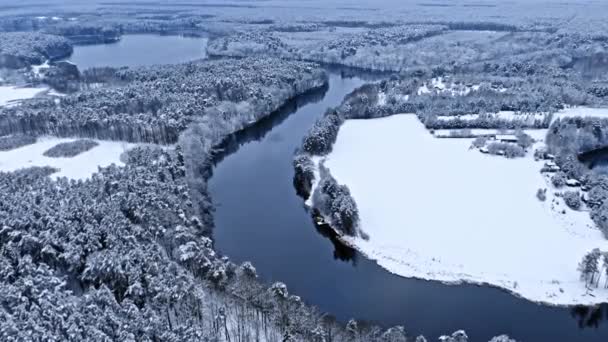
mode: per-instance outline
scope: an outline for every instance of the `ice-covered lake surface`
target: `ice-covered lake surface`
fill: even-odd
[[[0,106],[9,106],[18,104],[20,100],[31,98],[47,90],[47,88],[41,87],[28,87],[6,86],[0,86]]]
[[[447,285],[440,282],[401,277],[389,272],[370,259],[330,238],[329,232],[315,226],[309,212],[293,187],[293,153],[312,124],[329,107],[338,105],[346,94],[364,82],[357,78],[343,78],[338,74],[331,74],[328,92],[292,102],[285,111],[276,114],[236,135],[218,161],[208,187],[216,205],[214,239],[216,248],[236,262],[252,261],[262,279],[268,282],[281,281],[287,284],[289,291],[343,321],[354,318],[376,322],[385,326],[402,325],[411,335],[439,336],[448,331],[465,329],[473,341],[485,341],[500,333],[507,333],[521,341],[547,342],[566,341],[605,342],[608,335],[607,306],[566,308],[542,305],[514,296],[498,288],[465,284]],[[512,253],[517,253],[518,247],[516,243],[511,247]],[[531,188],[529,195],[534,199],[536,190]],[[405,201],[409,196],[404,192],[400,201]],[[449,172],[451,165],[446,164],[443,172]],[[406,153],[398,153],[404,160],[408,160]],[[414,164],[413,159],[410,167],[425,167]],[[369,179],[376,178],[370,172]],[[502,242],[494,240],[495,245]]]
[[[594,248],[608,251],[608,242],[594,225],[587,212],[569,210],[555,195],[548,179],[539,172],[543,165],[543,161],[535,161],[531,152],[524,158],[511,159],[479,153],[476,149],[470,149],[471,139],[438,139],[432,136],[414,115],[403,114],[375,120],[349,120],[341,128],[333,150],[324,163],[339,183],[348,185],[360,210],[361,228],[370,236],[369,240],[348,237],[349,242],[390,271],[403,276],[457,283],[464,281],[501,287],[531,300],[558,305],[608,303],[608,289],[600,288],[589,291],[581,280],[577,267],[583,256]],[[535,195],[538,188],[549,188],[547,201],[539,201]],[[605,274],[599,282],[604,284]]]
[[[207,38],[175,36],[164,36],[152,34],[135,34],[133,35],[124,35],[117,43],[76,46],[73,53],[67,60],[77,65],[80,70],[95,67],[101,67],[105,66],[116,67],[129,66],[127,67],[145,66],[159,64],[172,64],[186,62],[198,59],[206,58],[206,52]]]
[[[124,165],[119,158],[123,153],[136,145],[128,143],[113,141],[105,141],[95,140],[99,144],[88,151],[82,153],[70,158],[52,158],[44,156],[43,153],[58,144],[73,141],[78,139],[67,138],[41,137],[35,143],[11,150],[7,151],[0,151],[0,171],[13,171],[24,168],[37,166],[39,167],[50,166],[60,170],[50,176],[53,177],[65,177],[76,180],[89,178],[93,173],[97,172],[98,167],[104,167],[114,164],[120,166]]]

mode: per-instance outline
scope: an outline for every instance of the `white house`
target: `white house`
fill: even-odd
[[[514,143],[518,142],[518,137],[512,134],[503,134],[501,135],[497,135],[496,134],[495,139],[502,142],[507,142]]]

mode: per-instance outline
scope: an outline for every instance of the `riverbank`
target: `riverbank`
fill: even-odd
[[[453,284],[470,283],[496,286],[532,301],[552,305],[598,304],[608,301],[608,289],[588,290],[580,279],[577,267],[583,255],[594,248],[607,249],[608,244],[585,212],[576,212],[566,208],[551,189],[545,202],[539,201],[534,195],[538,188],[548,188],[548,180],[539,173],[543,162],[535,162],[531,155],[514,160],[482,154],[469,148],[472,139],[435,139],[413,115],[396,115],[387,118],[368,120],[347,120],[340,130],[334,149],[324,160],[324,164],[339,183],[348,185],[360,211],[360,227],[370,239],[343,237],[346,242],[391,272],[399,275]]]

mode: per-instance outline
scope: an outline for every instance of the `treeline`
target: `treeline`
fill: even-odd
[[[94,76],[84,73],[83,83],[92,78],[98,82],[102,77],[107,86],[93,88],[62,98],[58,104],[52,99],[45,99],[26,101],[20,106],[0,109],[0,135],[16,133],[49,134],[60,136],[77,136],[104,139],[160,143],[164,144],[176,142],[179,134],[193,122],[211,116],[219,127],[253,121],[275,110],[287,100],[308,90],[322,86],[328,81],[325,72],[317,66],[308,63],[284,61],[267,58],[246,59],[236,61],[228,60],[201,61],[183,64],[134,69],[103,69]]]
[[[123,33],[128,34],[157,33],[158,34],[182,34],[200,36],[206,34],[207,30],[205,22],[210,16],[208,15],[196,15],[192,14],[188,16],[173,16],[169,18],[140,18],[133,20],[119,20],[115,21],[116,25],[120,28]]]
[[[331,227],[337,230],[342,234],[349,236],[360,236],[365,238],[367,236],[360,230],[358,208],[347,186],[338,184],[336,180],[331,175],[328,169],[321,165],[319,167],[319,183],[314,191],[312,201],[314,207],[328,222]]]
[[[292,41],[286,42],[278,35],[274,34],[271,27],[267,30],[238,32],[232,35],[217,37],[209,42],[208,53],[215,56],[226,56],[241,57],[254,55],[265,56],[274,56],[284,58],[318,62],[327,64],[387,71],[399,69],[393,66],[375,62],[378,58],[384,58],[384,51],[392,57],[397,58],[394,50],[406,44],[443,33],[447,27],[439,25],[381,25],[381,28],[373,28],[361,34],[347,34],[337,35],[334,39],[322,40],[312,46]],[[315,31],[311,26],[304,28],[291,28],[287,30],[298,30],[316,35],[320,32],[330,30],[330,27],[319,27]],[[275,28],[277,32],[285,32],[284,28],[280,26]]]
[[[44,32],[55,35],[62,36],[70,40],[74,44],[97,44],[110,43],[119,40],[122,33],[121,28],[114,25],[89,23],[82,23],[74,21],[65,21],[48,27],[43,30]]]
[[[270,25],[267,31],[282,32],[315,32],[320,31],[327,28],[326,26],[321,24],[315,23],[278,23]]]
[[[31,144],[35,143],[37,139],[34,136],[21,134],[11,134],[13,135],[0,136],[0,151],[6,151],[11,150]]]
[[[173,13],[161,15],[140,15],[136,18],[110,15],[101,17],[96,12],[94,16],[83,14],[74,14],[68,18],[62,16],[58,17],[13,16],[0,18],[0,32],[40,32],[63,36],[75,44],[95,44],[115,42],[124,34],[135,34],[146,33],[203,35],[208,31],[205,24],[212,15],[196,14],[177,14]]]
[[[491,61],[503,63],[529,63],[546,67],[572,68],[574,61],[604,49],[603,43],[584,35],[543,30],[526,31],[514,25],[490,22],[425,22],[417,24],[389,24],[371,28],[363,33],[338,32],[333,25],[321,26],[316,30],[312,26],[286,28],[299,33],[297,37],[287,35],[283,26],[277,25],[257,30],[241,30],[216,37],[209,42],[208,52],[214,56],[228,56],[239,57],[255,55],[304,60],[379,71],[408,72],[418,69],[442,68],[453,73],[470,66],[480,67]],[[357,27],[362,27],[363,23],[352,23]],[[442,51],[442,55],[435,52]]]
[[[590,210],[590,215],[592,219],[608,239],[608,176],[600,169],[591,169],[581,162],[578,157],[580,153],[604,147],[608,144],[608,119],[574,117],[558,119],[551,126],[547,134],[546,141],[549,152],[555,154],[555,162],[559,166],[564,177],[579,180],[583,188],[587,190],[587,198],[586,203]]]
[[[57,59],[69,56],[73,50],[71,43],[66,39],[58,36],[34,32],[0,32],[0,68],[7,68],[16,69],[44,63],[47,60]]]
[[[444,24],[447,25],[450,30],[459,30],[482,31],[499,31],[514,32],[520,30],[518,26],[510,24],[501,23],[495,22],[449,22]]]
[[[497,129],[548,128],[553,118],[553,113],[568,106],[582,106],[606,104],[605,99],[599,98],[585,91],[582,79],[565,71],[543,72],[529,75],[522,66],[506,64],[489,67],[492,71],[462,73],[439,77],[444,74],[442,70],[435,70],[431,72],[419,72],[407,75],[394,75],[389,80],[365,85],[348,95],[340,106],[330,111],[315,124],[304,140],[303,149],[309,153],[322,154],[328,153],[335,140],[339,127],[345,119],[362,119],[377,118],[402,113],[415,113],[428,129],[459,129],[480,128]],[[431,80],[441,80],[442,87],[432,85]],[[508,115],[500,115],[508,111]]]

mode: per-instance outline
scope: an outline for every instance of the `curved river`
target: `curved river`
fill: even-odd
[[[495,288],[470,285],[451,286],[435,282],[404,278],[391,274],[355,251],[333,242],[327,233],[317,229],[293,186],[292,158],[305,133],[327,108],[338,105],[347,94],[364,83],[363,79],[332,72],[329,88],[296,99],[268,118],[234,135],[225,145],[224,152],[218,158],[208,187],[216,205],[214,238],[217,249],[235,262],[252,261],[261,277],[268,282],[283,281],[292,293],[302,296],[305,300],[342,320],[353,318],[371,321],[384,326],[403,325],[410,334],[423,334],[431,341],[442,335],[460,329],[466,330],[472,341],[487,341],[493,336],[506,333],[520,341],[541,342],[569,341],[608,342],[608,307],[583,308],[563,308],[543,306],[521,299]]]

